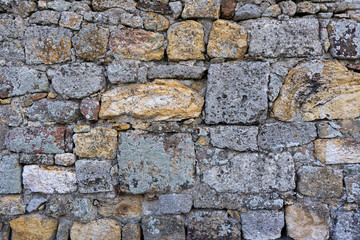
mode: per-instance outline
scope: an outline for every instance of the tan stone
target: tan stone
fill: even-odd
[[[54,238],[56,233],[58,221],[54,219],[43,217],[39,215],[29,215],[25,216],[22,216],[9,222],[12,230],[12,240],[45,240],[49,239],[49,240]]]
[[[106,217],[110,216],[114,216],[124,218],[136,218],[141,216],[142,208],[143,196],[139,195],[135,195],[133,196],[121,196],[117,198],[113,199],[108,199],[100,200],[100,204],[98,208],[98,213]]]
[[[90,158],[114,159],[116,155],[117,139],[117,131],[113,129],[105,128],[93,128],[87,133],[81,133],[75,134],[73,138],[74,138],[75,148],[74,150],[75,154],[81,157]]]
[[[327,208],[324,204],[317,203],[316,206],[309,206],[302,204],[297,203],[293,205],[287,206],[285,209],[285,217],[288,235],[292,238],[296,240],[304,240],[309,239],[324,240],[329,238],[329,226],[328,224],[329,212]]]
[[[144,15],[144,27],[146,30],[155,31],[164,31],[168,29],[169,27],[169,21],[163,16],[159,14],[151,12],[145,12]]]
[[[247,48],[247,34],[245,29],[234,22],[222,20],[216,20],[213,24],[209,39],[207,50],[207,54],[212,58],[217,58],[217,57],[221,58],[238,59],[243,58],[246,52]]]
[[[24,214],[26,205],[23,203],[21,195],[12,195],[14,196],[9,196],[1,197],[0,200],[0,214],[3,215],[13,215]]]
[[[90,125],[79,125],[77,126],[72,130],[76,133],[84,133],[89,132],[91,128]]]
[[[124,131],[130,129],[131,125],[127,123],[116,123],[118,124],[113,124],[113,125],[112,127],[118,131]]]
[[[139,84],[121,87],[105,92],[102,96],[102,102],[99,117],[105,119],[122,115],[128,115],[137,118],[151,119],[156,121],[167,120],[167,121],[178,120],[197,117],[200,115],[204,101],[202,97],[197,92],[175,80],[155,80],[153,83]]]
[[[85,224],[78,222],[73,223],[71,229],[70,238],[76,240],[87,240],[91,239],[102,240],[117,240],[121,239],[121,225],[116,221],[112,219],[98,219]]]
[[[194,21],[190,20],[177,23],[171,25],[168,31],[168,45],[167,52],[169,60],[173,61],[192,60],[201,60],[205,59],[203,52],[205,51],[204,34],[203,28],[201,24]]]
[[[185,0],[185,5],[184,9],[182,13],[182,18],[186,19],[189,18],[203,18],[218,19],[220,14],[220,6],[221,0]]]
[[[315,141],[315,156],[322,162],[326,164],[341,164],[360,163],[360,139],[319,139]]]
[[[281,90],[280,95],[274,105],[273,116],[283,121],[303,120],[308,121],[319,119],[353,119],[360,116],[360,74],[349,70],[336,61],[312,61],[299,65],[290,71]]]
[[[117,60],[128,59],[132,59],[148,61],[153,60],[159,60],[163,58],[164,54],[164,36],[161,34],[147,31],[140,29],[121,29],[112,33],[109,42],[109,46]]]
[[[133,0],[92,0],[92,5],[95,11],[103,11],[110,8],[122,8],[129,11],[133,11],[135,10],[136,2]]]
[[[0,104],[5,104],[3,105],[7,104],[10,104],[11,103],[11,99],[9,98],[5,98],[7,99],[0,99]]]

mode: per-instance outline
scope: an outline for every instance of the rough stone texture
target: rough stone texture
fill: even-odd
[[[103,11],[110,8],[121,8],[128,11],[133,11],[135,10],[136,2],[133,0],[92,0],[92,4],[93,8],[97,11]]]
[[[66,99],[80,99],[90,95],[99,91],[104,87],[105,83],[105,79],[102,73],[102,68],[92,63],[75,63],[61,66],[56,72],[52,80],[52,84],[56,92],[60,94]]]
[[[238,9],[235,13],[234,20],[238,21],[241,20],[245,20],[249,19],[260,18],[262,14],[263,11],[262,11],[261,7],[258,6],[254,4],[246,4]]]
[[[122,238],[125,239],[137,240],[141,240],[141,236],[142,236],[141,232],[141,228],[140,225],[136,224],[126,224],[122,229]]]
[[[220,14],[220,6],[221,0],[185,0],[185,5],[184,9],[182,13],[182,18],[186,19],[189,18],[201,18],[218,19]]]
[[[185,240],[185,235],[184,220],[182,216],[174,215],[176,216],[147,216],[142,218],[143,228],[143,234],[144,240],[159,240],[164,239],[181,240]]]
[[[267,150],[273,150],[275,151],[287,147],[291,147],[303,145],[308,143],[314,140],[317,136],[315,124],[311,123],[302,122],[290,123],[284,123],[276,122],[262,125],[259,130],[258,143],[260,148]]]
[[[9,126],[15,127],[20,125],[21,124],[23,120],[20,108],[18,106],[14,105],[3,105],[5,106],[0,106],[0,122]]]
[[[160,136],[142,133],[135,131],[133,132],[119,133],[119,153],[118,157],[120,184],[128,189],[131,193],[138,194],[155,191],[160,192],[168,191],[175,192],[191,187],[194,183],[193,175],[194,171],[195,156],[193,144],[189,135],[185,134],[176,134]]]
[[[25,37],[25,44],[26,62],[29,64],[39,64],[43,63],[46,64],[61,63],[70,60],[71,52],[71,40],[72,34],[70,30],[68,29],[59,28],[43,26],[34,26],[26,28]]]
[[[154,121],[159,121],[164,120],[171,121],[197,117],[200,115],[204,101],[202,97],[197,92],[175,80],[157,80],[152,83],[140,84],[120,87],[106,92],[102,95],[101,102],[100,118],[106,119],[123,115],[127,115],[138,118],[150,119]]]
[[[220,7],[221,13],[221,18],[227,19],[231,19],[233,18],[235,14],[236,2],[235,0],[221,0],[221,9]]]
[[[322,122],[317,124],[319,138],[332,138],[336,137],[347,138],[360,138],[360,121],[358,120],[339,120],[335,122]]]
[[[317,19],[300,19],[291,19],[287,21],[269,20],[263,20],[255,22],[251,25],[251,36],[249,46],[249,54],[252,56],[260,56],[273,58],[278,57],[307,57],[320,55],[322,51],[321,43],[319,39],[319,24]],[[297,37],[301,34],[301,38]]]
[[[266,239],[276,239],[281,237],[281,231],[284,226],[284,213],[281,211],[271,211],[263,210],[261,211],[249,211],[245,213],[241,213],[242,227],[243,235],[245,239],[259,240]]]
[[[169,9],[168,4],[169,4],[169,0],[139,0],[137,3],[137,8],[142,9],[140,10],[155,12],[165,14],[169,13]]]
[[[148,78],[153,79],[158,79],[156,78],[163,79],[199,79],[203,78],[206,68],[205,67],[195,66],[190,66],[178,64],[174,64],[172,65],[157,65],[150,68],[149,69],[148,74]]]
[[[82,21],[83,20],[83,16],[79,14],[71,12],[62,12],[61,14],[61,18],[59,24],[60,26],[72,29],[73,30],[80,30]]]
[[[207,49],[207,54],[212,58],[220,57],[221,58],[238,59],[243,58],[246,52],[247,48],[247,34],[244,28],[235,23],[229,21],[221,20],[216,20],[213,24],[211,32],[209,38]]]
[[[26,206],[26,211],[30,213],[39,209],[39,208],[43,203],[47,202],[47,198],[45,197],[40,196],[36,195],[35,195]]]
[[[14,215],[25,214],[25,206],[22,199],[21,195],[14,195],[10,196],[0,197],[0,214],[5,215]]]
[[[76,156],[72,153],[64,153],[62,154],[56,154],[55,157],[55,164],[57,165],[66,166],[70,166],[74,164],[76,160]]]
[[[166,194],[164,195],[160,195],[159,197],[160,213],[163,214],[175,214],[186,213],[190,212],[192,205],[193,200],[191,195],[183,194]]]
[[[75,134],[73,138],[75,145],[74,153],[78,156],[84,158],[97,158],[110,159],[114,159],[116,155],[117,139],[117,131],[112,129],[106,128],[93,128],[87,133],[79,133]]]
[[[66,11],[70,9],[71,5],[71,4],[72,3],[61,0],[53,0],[55,1],[48,2],[47,5],[48,8],[56,11]]]
[[[22,37],[24,33],[24,23],[22,19],[20,18],[15,18],[9,15],[7,17],[6,15],[1,18],[0,19],[0,36],[15,38]]]
[[[98,207],[98,213],[105,217],[118,217],[124,219],[129,219],[140,218],[143,207],[142,209],[143,196],[139,195],[124,195],[118,197],[114,199],[106,199],[100,200],[100,204]]]
[[[205,59],[203,52],[205,52],[204,35],[203,27],[200,23],[190,20],[188,21],[181,22],[171,25],[167,33],[168,35],[168,42],[167,53],[169,60],[173,61],[192,60],[201,60]]]
[[[116,240],[121,239],[121,225],[116,221],[112,219],[101,219],[93,221],[92,221],[88,223],[83,223],[77,222],[73,223],[73,224],[71,228],[70,238],[73,239],[81,240],[94,239],[99,239]]]
[[[88,120],[98,120],[98,117],[100,109],[100,104],[98,100],[87,98],[89,99],[84,99],[81,101],[80,108],[82,115]]]
[[[114,61],[110,64],[108,65],[107,69],[108,77],[109,81],[113,84],[122,83],[129,83],[136,82],[137,76],[138,75],[139,63],[138,61],[128,60],[124,60],[120,61]]]
[[[329,211],[326,206],[327,205],[317,203],[309,205],[297,203],[296,204],[285,207],[285,216],[287,232],[289,236],[296,240],[299,239],[314,239],[325,240],[329,238],[329,226],[328,222],[329,218]]]
[[[76,179],[74,170],[60,167],[41,166],[35,165],[28,165],[24,167],[22,175],[24,188],[29,190],[33,192],[40,192],[50,194],[55,193],[67,193],[76,191]]]
[[[64,219],[60,219],[58,227],[56,236],[56,240],[68,240],[70,235],[70,229],[72,225],[72,222],[70,220]]]
[[[2,42],[0,45],[0,56],[6,60],[11,61],[23,61],[25,57],[24,49],[20,41],[14,40],[10,40],[8,41]]]
[[[281,14],[281,10],[279,6],[277,5],[273,5],[269,7],[263,12],[262,17],[271,17],[275,18],[279,16]]]
[[[7,125],[0,123],[0,136],[6,136],[8,133],[9,129]],[[5,143],[5,137],[0,137],[0,150],[4,149],[6,147],[4,143]]]
[[[297,7],[296,3],[295,3],[292,1],[283,1],[279,3],[279,5],[281,9],[283,14],[290,16],[294,16],[296,12]]]
[[[297,173],[298,179],[297,187],[297,191],[304,195],[323,198],[326,197],[340,197],[342,193],[343,185],[343,175],[342,171],[333,169],[329,167],[316,167],[306,166],[299,169]]]
[[[0,98],[5,98],[15,96],[23,95],[26,93],[30,93],[43,92],[48,90],[49,86],[48,80],[45,74],[36,70],[25,67],[0,67]]]
[[[315,141],[315,156],[321,161],[326,164],[341,164],[346,163],[344,164],[355,163],[360,163],[360,152],[358,147],[360,144],[360,139],[319,139]]]
[[[31,16],[29,20],[30,23],[33,23],[43,25],[58,24],[60,17],[60,13],[59,13],[55,11],[45,10],[44,11],[36,12],[33,14]]]
[[[320,119],[353,119],[360,115],[359,110],[360,102],[358,97],[360,93],[357,90],[360,79],[360,74],[346,69],[338,61],[319,61],[315,60],[299,65],[290,71],[281,90],[280,96],[274,104],[273,115],[277,118],[283,121],[303,120],[310,121]]]
[[[341,3],[336,10],[337,12],[341,12],[349,10],[355,10],[360,9],[360,3],[356,0],[345,0],[341,2]]]
[[[11,129],[5,140],[5,144],[9,150],[14,152],[35,153],[63,153],[65,150],[65,141],[64,139],[66,131],[65,127],[29,127],[27,128],[23,127]]]
[[[162,15],[150,12],[148,13],[144,13],[143,20],[144,18],[144,27],[146,30],[153,31],[164,31],[168,29],[169,27],[169,21],[163,16]]]
[[[345,177],[344,180],[347,194],[347,198],[348,202],[356,202],[360,200],[360,174],[355,174],[357,175],[353,175]]]
[[[111,33],[109,41],[109,46],[114,56],[117,60],[128,59],[142,60],[146,61],[155,60],[159,60],[163,58],[164,54],[164,36],[161,34],[140,29],[120,29]]]
[[[299,3],[297,6],[297,13],[303,13],[314,14],[318,13],[321,9],[320,5],[319,4],[315,4],[307,1],[306,1]]]
[[[54,163],[54,157],[53,155],[43,154],[20,154],[20,163],[29,165],[33,164],[42,165],[53,165]]]
[[[293,160],[291,154],[286,152],[284,153],[276,154],[246,153],[237,154],[230,158],[226,164],[221,166],[216,166],[202,172],[202,182],[207,184],[218,192],[245,193],[245,194],[271,192],[276,191],[288,191],[295,188],[295,172]]]
[[[263,118],[267,112],[267,88],[269,72],[269,67],[268,63],[256,62],[230,62],[232,63],[212,64],[210,67],[208,77],[205,110],[206,115],[205,120],[206,124],[226,123],[230,124],[243,123],[254,123]]]
[[[333,229],[332,236],[330,236],[334,239],[344,240],[351,239],[355,239],[353,240],[360,238],[360,214],[356,212],[337,212],[335,217],[335,223]]]
[[[252,126],[218,126],[210,129],[211,144],[216,147],[223,148],[229,148],[238,151],[248,151],[246,150],[255,151],[258,149],[257,144],[258,127]]]

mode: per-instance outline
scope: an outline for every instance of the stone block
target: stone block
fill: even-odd
[[[142,222],[143,234],[144,240],[159,240],[164,239],[181,240],[185,240],[185,233],[184,220],[182,216],[175,215],[173,216],[147,216],[142,218]]]
[[[359,150],[360,143],[360,139],[319,139],[315,141],[315,155],[317,159],[326,164],[343,164],[356,163],[360,163],[360,148]]]
[[[185,4],[184,9],[182,13],[182,18],[186,19],[189,18],[203,18],[214,19],[218,19],[220,15],[220,6],[221,0],[184,0]]]
[[[13,195],[11,196],[5,196],[0,198],[0,214],[3,215],[16,215],[25,214],[25,207],[26,207],[21,196],[22,195]]]
[[[142,209],[142,204],[144,197],[140,195],[122,195],[124,196],[120,196],[113,199],[100,199],[99,201],[100,203],[98,207],[98,213],[103,216],[106,217],[118,217],[125,220],[130,219],[139,219],[141,216]]]
[[[203,67],[195,66],[190,66],[178,64],[173,64],[171,65],[156,65],[152,67],[149,68],[148,74],[148,78],[153,79],[202,79],[207,68]]]
[[[72,239],[82,240],[93,239],[100,239],[117,240],[121,239],[121,226],[116,220],[110,219],[98,219],[88,223],[74,222],[71,228],[70,237]]]

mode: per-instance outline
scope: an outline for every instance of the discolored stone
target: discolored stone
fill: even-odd
[[[212,58],[217,58],[217,57],[221,58],[238,59],[243,58],[246,52],[247,48],[247,34],[245,29],[237,24],[229,21],[222,20],[218,20],[213,23],[211,32],[209,38],[207,49],[207,54]]]
[[[22,186],[21,183],[21,166],[19,163],[19,158],[17,154],[8,154],[4,152],[3,152],[1,153],[0,154],[0,194],[8,194],[21,193]]]
[[[194,66],[190,66],[178,64],[173,64],[171,65],[157,65],[149,68],[148,74],[148,78],[153,79],[158,79],[156,78],[163,79],[202,79],[206,70],[206,67]]]
[[[119,148],[118,161],[119,167],[120,185],[134,194],[139,194],[147,192],[164,192],[168,191],[175,192],[191,187],[194,183],[193,175],[194,171],[195,155],[193,143],[191,137],[186,134],[173,134],[164,136],[148,134],[136,131],[119,133]]]
[[[336,10],[336,12],[343,12],[349,10],[356,10],[360,9],[360,5],[359,1],[355,0],[345,0],[341,2],[341,3]]]
[[[62,12],[61,14],[61,18],[59,24],[60,26],[75,30],[80,30],[82,21],[83,20],[83,16],[79,14],[72,12]]]
[[[87,25],[81,28],[81,30],[73,37],[72,42],[77,56],[88,61],[92,61],[105,56],[109,35],[109,30],[104,28],[98,27],[92,24],[93,25]]]
[[[136,2],[133,0],[92,0],[92,5],[95,11],[103,11],[107,9],[114,8],[121,8],[125,10],[133,12],[134,11],[135,11]]]
[[[73,138],[75,145],[74,153],[79,157],[92,158],[114,159],[116,155],[117,137],[117,131],[112,129],[106,128],[93,128],[87,133],[79,133],[75,134]]]
[[[139,63],[139,61],[129,60],[123,60],[121,61],[114,61],[110,64],[108,65],[107,70],[108,77],[109,81],[113,84],[122,83],[130,83],[135,82],[138,77]]]
[[[164,36],[161,34],[140,29],[119,29],[111,34],[109,42],[109,46],[114,56],[117,60],[128,59],[142,60],[146,61],[155,60],[159,60],[163,58],[164,54]]]
[[[34,26],[26,28],[25,35],[24,41],[25,43],[26,63],[31,64],[47,64],[62,63],[70,60],[71,54],[71,40],[72,34],[70,30],[68,29],[44,26]]]
[[[203,27],[200,23],[190,20],[176,23],[170,26],[167,33],[168,35],[168,42],[167,53],[169,60],[173,61],[192,60],[201,60],[205,59],[204,54],[205,50],[204,37],[204,32]]]
[[[23,119],[19,106],[13,105],[0,105],[0,122],[3,124],[14,127],[14,126],[18,126],[22,123]]]
[[[279,3],[279,5],[281,9],[283,14],[290,16],[294,16],[296,12],[297,7],[296,3],[295,3],[292,1],[283,1]]]
[[[54,157],[53,155],[41,154],[20,154],[20,163],[29,165],[33,164],[38,165],[53,165],[54,163]]]
[[[121,225],[116,221],[112,219],[98,219],[85,224],[78,222],[73,223],[72,228],[71,226],[70,238],[79,240],[96,239],[118,240],[121,239]]]
[[[269,7],[263,12],[262,17],[271,17],[275,18],[279,16],[281,14],[281,10],[279,6],[277,5],[273,5]]]
[[[315,141],[315,156],[322,162],[326,164],[343,164],[356,163],[360,163],[360,148],[359,150],[360,143],[360,139],[319,139]]]
[[[142,208],[143,196],[139,195],[126,195],[111,199],[106,199],[100,200],[100,203],[98,207],[98,212],[103,216],[108,217],[112,216],[115,217],[119,217],[123,219],[129,219],[140,218],[141,216]]]
[[[141,228],[139,224],[126,224],[122,229],[122,235],[123,239],[136,240],[141,240],[141,236],[142,236],[141,232]]]
[[[234,17],[236,5],[236,1],[234,0],[221,0],[221,18],[228,19],[232,19]]]
[[[146,30],[155,31],[164,31],[168,29],[169,27],[169,21],[163,16],[162,15],[150,12],[143,14],[144,23],[144,27]]]
[[[24,23],[22,19],[22,18],[19,17],[15,18],[9,15],[3,15],[0,19],[0,36],[8,37],[13,38],[19,38],[23,36],[24,32]]]
[[[9,130],[9,127],[7,125],[3,124],[0,123],[0,136],[6,136]],[[6,137],[1,137],[0,140],[0,150],[5,149],[5,144],[4,146],[5,138]]]
[[[347,201],[350,202],[356,202],[360,201],[360,174],[356,174],[354,175],[346,176],[344,179],[347,195]]]
[[[100,104],[98,100],[97,100],[89,98],[81,100],[80,109],[83,116],[88,120],[98,120],[98,117],[100,109]]]
[[[21,41],[15,40],[7,40],[9,41],[2,42],[0,45],[0,56],[6,60],[11,61],[23,61],[25,58],[24,48],[23,47]]]
[[[333,231],[331,235],[332,239],[345,240],[352,239],[356,239],[360,238],[360,213],[356,212],[352,212],[348,211],[350,212],[337,212],[335,216]]]
[[[144,240],[159,240],[164,239],[181,240],[185,240],[185,232],[184,221],[183,217],[178,215],[172,216],[147,216],[142,218],[142,222],[143,234]]]
[[[60,13],[56,12],[57,11],[44,10],[43,11],[39,11],[32,14],[29,20],[30,23],[33,23],[43,25],[58,24],[60,17]]]
[[[72,153],[65,153],[61,154],[56,154],[54,160],[55,158],[55,164],[57,165],[66,166],[70,166],[74,164],[76,160],[76,156]]]
[[[220,15],[220,4],[221,0],[185,0],[185,5],[184,9],[182,13],[182,18],[186,19],[191,18],[201,18],[218,19]]]
[[[250,3],[251,4],[246,4],[238,9],[237,10],[235,13],[234,20],[238,21],[241,20],[253,19],[260,18],[262,14],[263,11],[262,11],[261,7],[258,6]]]
[[[150,11],[164,14],[168,14],[169,13],[169,9],[168,4],[169,4],[169,0],[139,0],[137,3],[137,8],[138,8],[145,11]]]
[[[12,239],[17,240],[28,240],[35,239],[50,240],[54,238],[56,233],[58,221],[55,219],[39,216],[41,215],[24,215],[9,222],[12,230]]]
[[[145,84],[140,84],[120,87],[106,92],[102,95],[101,104],[100,117],[105,119],[123,115],[127,115],[138,118],[153,119],[151,120],[157,121],[164,120],[171,121],[197,117],[200,115],[204,100],[197,92],[175,80],[157,80],[153,82]]]
[[[318,13],[321,9],[319,4],[312,3],[308,1],[306,1],[298,3],[297,8],[297,13],[303,13],[314,14]]]
[[[339,170],[335,170],[330,167],[316,167],[306,166],[299,169],[297,173],[298,179],[297,187],[297,191],[305,195],[315,197],[324,197],[322,198],[331,197],[340,197],[342,193],[343,185],[343,173]]]
[[[22,174],[24,188],[29,190],[32,192],[38,192],[50,194],[57,193],[67,193],[77,191],[75,173],[73,169],[71,169],[60,167],[41,166],[35,165],[25,165]]]
[[[25,214],[25,207],[26,207],[21,196],[22,195],[13,195],[11,196],[5,196],[0,198],[0,214],[5,215],[14,215]]]
[[[320,61],[316,60],[305,63],[299,65],[290,71],[281,90],[280,96],[274,104],[273,115],[282,121],[288,121],[301,120],[310,121],[320,119],[352,119],[360,116],[360,102],[359,98],[360,92],[356,90],[360,82],[360,74],[348,70],[336,61]]]
[[[71,6],[71,4],[72,3],[61,0],[53,0],[55,1],[51,1],[47,3],[47,5],[48,9],[52,9],[53,10],[58,11],[60,12],[69,10]]]

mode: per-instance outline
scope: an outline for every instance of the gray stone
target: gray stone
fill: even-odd
[[[139,194],[147,192],[165,192],[169,191],[173,192],[177,192],[183,189],[191,187],[194,183],[193,179],[195,158],[194,146],[190,135],[186,134],[156,135],[142,133],[134,130],[133,132],[119,133],[119,148],[118,161],[119,167],[120,185],[126,187],[132,194]]]
[[[0,122],[0,150],[4,149],[5,147],[4,142],[5,144],[5,137],[7,134],[9,130],[8,126],[4,124],[1,124]]]
[[[68,240],[70,236],[70,229],[73,223],[72,222],[72,221],[65,219],[60,219],[59,222],[57,231],[56,236],[56,240]]]
[[[19,158],[18,154],[10,154],[3,152],[1,153],[0,154],[0,194],[8,194],[21,193],[22,186],[21,185],[21,167],[19,163]]]
[[[223,148],[228,148],[239,151],[248,151],[246,150],[254,151],[258,149],[257,144],[258,127],[252,126],[218,126],[213,128],[210,128],[210,132],[211,144],[216,147]]]
[[[58,24],[60,17],[60,13],[55,11],[45,10],[43,11],[39,11],[32,14],[29,20],[30,23],[40,24],[43,25]]]
[[[47,198],[42,196],[39,196],[35,195],[30,201],[27,205],[26,207],[26,211],[30,213],[37,210],[41,205],[47,201]]]
[[[243,235],[245,239],[257,240],[270,239],[276,239],[281,237],[281,232],[284,225],[284,213],[281,211],[277,211],[262,210],[258,211],[249,211],[245,213],[241,213],[242,227]]]
[[[317,136],[317,132],[316,127],[314,123],[303,122],[293,123],[288,123],[276,122],[262,125],[259,130],[258,141],[259,147],[265,150],[271,150],[275,151],[281,149],[291,147],[298,146],[309,143],[314,140]]]
[[[0,197],[0,214],[3,215],[11,216],[16,215],[25,214],[25,206],[23,202],[23,199],[21,195],[10,195],[8,196]],[[1,231],[1,227],[0,229]]]
[[[263,20],[255,22],[251,25],[251,35],[248,52],[252,56],[258,56],[274,58],[277,57],[302,57],[317,56],[322,54],[322,46],[319,37],[319,23],[317,19],[309,18],[298,18],[296,19],[291,19],[286,21],[270,20]]]
[[[122,83],[129,83],[136,82],[137,78],[137,74],[139,67],[139,61],[129,60],[125,60],[121,61],[114,61],[110,64],[108,65],[107,69],[108,77],[109,81],[113,84]]]
[[[75,164],[76,172],[76,176],[79,189],[79,192],[84,193],[89,193],[108,192],[113,191],[113,187],[112,182],[110,171],[112,166],[110,161],[86,160],[78,160]]]
[[[290,16],[294,16],[296,12],[297,7],[296,3],[295,3],[292,1],[283,1],[279,3],[279,5],[281,9],[283,14]]]
[[[261,7],[258,6],[254,4],[245,4],[245,5],[239,8],[235,13],[234,20],[238,21],[241,20],[245,20],[249,19],[260,18],[263,12],[261,8]]]
[[[206,95],[205,114],[206,112],[205,121],[207,124],[226,123],[230,124],[243,123],[255,123],[266,117],[267,111],[267,90],[269,71],[269,64],[261,62],[232,62],[230,63],[212,64],[209,69],[208,82]]]
[[[2,230],[0,230],[0,239],[3,240],[9,240],[10,238],[10,226],[9,224],[5,224],[7,225],[3,226]]]
[[[122,227],[122,239],[135,240],[141,240],[141,228],[139,224],[126,224],[126,225]]]
[[[79,14],[72,12],[62,12],[61,14],[61,18],[59,24],[60,26],[68,28],[75,30],[80,30],[82,21],[83,20],[83,16]]]
[[[92,7],[97,11],[102,11],[111,8],[121,8],[125,10],[130,12],[134,12],[135,10],[136,2],[133,0],[105,0],[107,1],[101,0],[92,0]]]
[[[63,0],[56,0],[54,1],[48,2],[47,5],[48,9],[51,9],[57,11],[66,11],[70,9],[71,5],[71,3],[69,2],[67,2]]]
[[[335,216],[335,221],[331,236],[332,239],[341,240],[353,240],[360,239],[360,213],[354,212],[337,212]]]
[[[26,58],[25,57],[24,49],[20,41],[16,40],[11,40],[3,42],[0,45],[0,56],[6,60],[9,61],[22,61]]]
[[[157,65],[149,68],[148,74],[148,78],[153,79],[202,79],[207,68],[203,67],[193,66],[189,66],[178,64],[173,64],[171,65]]]
[[[165,239],[178,240],[185,240],[185,233],[184,220],[182,216],[176,215],[172,216],[147,216],[142,218],[142,222],[143,234],[144,240],[161,240]]]
[[[0,36],[8,37],[13,38],[19,38],[23,36],[24,32],[24,23],[22,19],[23,18],[17,17],[15,18],[9,15],[4,15],[0,16]]]
[[[23,120],[21,112],[19,106],[13,105],[0,105],[0,119],[1,123],[7,124],[9,126],[15,127],[20,125],[21,124]]]
[[[359,202],[360,200],[360,174],[355,174],[357,175],[347,176],[344,179],[347,195],[347,201],[350,202]]]
[[[177,1],[173,2],[169,2],[169,5],[168,3],[170,10],[171,8],[172,14],[172,15],[174,18],[178,18],[181,14],[182,10],[182,6],[181,1]]]
[[[202,172],[202,182],[207,184],[217,191],[223,193],[223,192],[252,194],[253,193],[259,193],[279,191],[288,191],[295,188],[295,173],[293,160],[290,153],[285,152],[283,153],[273,154],[271,153],[266,155],[261,153],[240,153],[231,158],[227,164],[220,166],[216,166]]]
[[[0,86],[0,98],[5,98],[15,96],[23,95],[27,93],[31,93],[42,92],[48,91],[49,85],[48,80],[45,74],[36,70],[25,67],[0,67],[0,75],[2,78],[2,82]]]
[[[70,166],[74,164],[76,160],[76,158],[75,154],[71,153],[65,153],[61,154],[56,154],[55,157],[55,164],[58,165],[66,166]]]
[[[163,195],[160,195],[159,197],[160,213],[163,214],[177,214],[186,213],[190,212],[192,205],[193,200],[191,195],[185,194],[167,194]]]
[[[341,2],[341,3],[336,10],[336,12],[343,12],[349,10],[356,10],[360,9],[360,2],[357,0],[345,0]]]
[[[121,15],[121,20],[120,18],[121,24],[128,26],[132,28],[142,28],[143,26],[143,18],[142,20],[141,16],[137,16],[133,14],[129,13],[125,13]]]
[[[105,87],[105,81],[104,77],[102,73],[102,68],[92,63],[85,63],[79,64],[64,65],[59,68],[56,74],[52,80],[53,88],[66,99],[80,99],[90,95],[99,91]]]
[[[54,163],[54,157],[53,155],[41,154],[20,154],[20,163],[29,165],[33,164],[38,165],[53,165]]]

